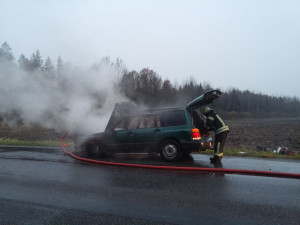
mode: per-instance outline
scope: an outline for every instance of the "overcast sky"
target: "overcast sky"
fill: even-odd
[[[51,0],[0,0],[0,44],[6,41],[10,44],[17,60],[22,52],[28,58],[38,48],[44,59],[49,56],[55,61],[59,55],[64,61],[84,66],[88,66],[98,61],[105,56],[110,56],[113,60],[118,57],[122,59],[129,70],[140,70],[147,67],[154,70],[164,79],[169,79],[180,84],[191,76],[198,82],[208,81],[212,86],[225,90],[232,87],[273,95],[300,96],[300,0],[294,0],[187,0]]]

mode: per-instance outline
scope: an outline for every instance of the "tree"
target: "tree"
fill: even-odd
[[[39,51],[40,50],[36,50],[36,52],[34,53],[32,53],[30,60],[30,70],[32,70],[41,69],[43,62],[41,55]]]
[[[197,86],[195,83],[194,78],[190,77],[188,81],[187,79],[184,84],[185,85],[180,85],[178,91],[178,104],[180,105],[184,105],[191,101],[193,99],[197,97],[197,95],[198,91]]]
[[[21,55],[18,61],[19,65],[20,68],[27,71],[30,69],[30,61],[23,55],[25,54],[21,54]]]
[[[122,59],[118,58],[117,57],[115,64],[114,64],[116,71],[117,69],[118,83],[119,83],[121,78],[124,73],[125,75],[126,69],[126,67]]]
[[[44,64],[43,69],[44,73],[46,74],[46,78],[50,79],[54,79],[55,73],[55,67],[53,65],[52,61],[50,57],[47,57],[47,58]]]
[[[239,112],[241,107],[241,102],[240,104],[239,96],[241,96],[239,91],[237,89],[233,89],[229,92],[230,102],[229,109],[230,111],[234,111]]]
[[[154,105],[155,104],[159,94],[159,90],[161,89],[162,81],[160,77],[154,71],[149,69],[150,68],[145,68],[140,71],[138,76],[137,76],[139,84],[137,86],[137,90],[143,97],[143,102],[150,105]]]
[[[173,87],[170,81],[167,79],[168,80],[164,80],[163,85],[162,83],[160,102],[165,105],[165,104],[169,104],[169,105],[173,104],[176,98],[176,91]]]
[[[56,69],[57,74],[61,74],[63,70],[63,61],[60,56],[59,56],[57,60],[57,64]]]
[[[12,49],[7,42],[5,42],[1,45],[0,52],[0,58],[2,58],[12,62],[15,59],[13,54]]]
[[[205,93],[203,92],[205,92],[203,87],[201,83],[198,83],[200,84],[196,86],[196,96],[200,96],[201,95]]]
[[[137,72],[136,71],[132,71],[128,73],[126,73],[125,72],[120,81],[120,89],[123,94],[127,97],[132,100],[135,100],[136,90],[136,80]]]

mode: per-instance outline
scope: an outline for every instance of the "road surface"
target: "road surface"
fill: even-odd
[[[95,165],[78,161],[66,155],[59,149],[20,148],[10,149],[3,147],[0,151],[0,224],[111,224],[252,224],[300,224],[300,179],[294,179],[233,175],[202,174],[198,172],[176,171],[120,167],[116,166]],[[300,161],[250,159],[234,157],[223,157],[223,168],[251,169],[295,173],[300,173]],[[193,155],[191,159],[178,163],[179,166],[190,165],[209,167],[209,156],[201,155]],[[145,162],[160,162],[156,159],[147,159],[147,157],[123,157],[108,160],[115,160]]]

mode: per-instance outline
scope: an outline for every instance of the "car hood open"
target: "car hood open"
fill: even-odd
[[[198,108],[211,103],[221,95],[221,91],[217,90],[211,90],[213,91],[209,91],[198,97],[193,100],[189,103],[188,103],[186,107],[188,110]]]
[[[121,103],[116,103],[115,106],[105,130],[106,131],[114,128],[117,123],[124,117],[129,116],[134,114],[138,111],[138,107],[134,104],[130,102],[119,102]]]

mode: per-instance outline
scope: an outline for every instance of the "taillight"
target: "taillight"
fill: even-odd
[[[200,129],[194,128],[192,130],[192,140],[200,140],[201,138],[201,136],[199,130]]]

